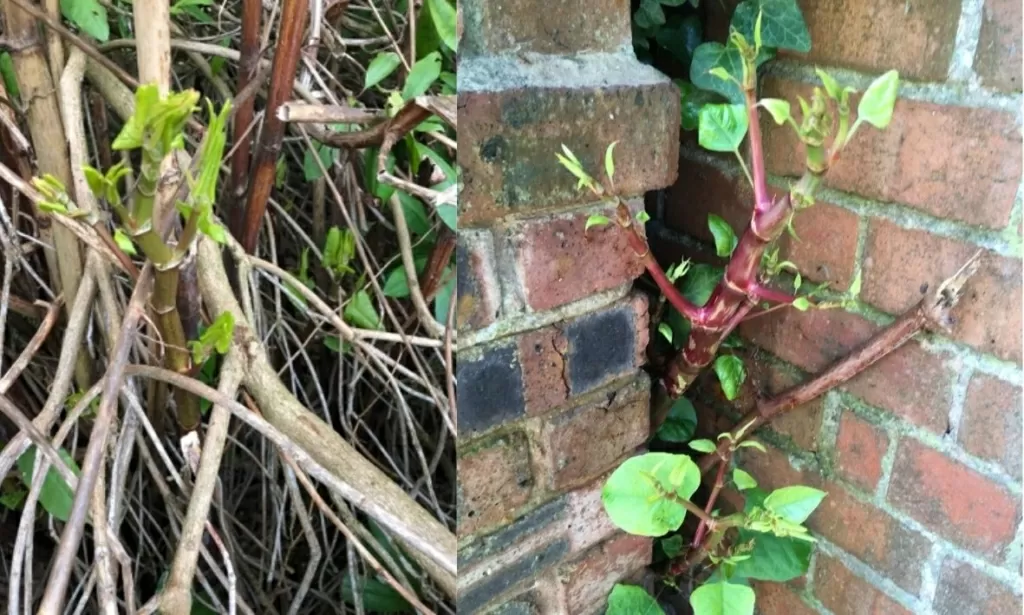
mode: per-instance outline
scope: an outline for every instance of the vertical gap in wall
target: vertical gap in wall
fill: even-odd
[[[836,390],[829,390],[822,399],[822,419],[818,439],[817,455],[819,467],[827,470],[829,475],[834,474],[837,463],[836,452],[839,424],[843,407],[840,396]]]
[[[973,67],[973,62],[979,42],[982,23],[984,0],[963,0],[954,47],[947,76],[950,81],[966,83],[972,86],[977,86],[978,79]]]
[[[881,461],[881,474],[875,492],[875,500],[880,504],[884,504],[889,486],[895,462],[898,443],[900,440],[899,434],[891,425],[884,428],[884,432],[888,438],[889,443],[885,453]]]
[[[921,572],[921,586],[919,594],[922,606],[928,606],[928,612],[930,612],[938,589],[938,582],[943,562],[946,556],[945,549],[939,544],[933,544],[931,552],[929,557],[922,567]]]
[[[1014,575],[1020,574],[1022,563],[1022,547],[1024,547],[1024,521],[1018,527],[1013,540],[1010,545],[1006,548],[1006,557],[1005,562],[1006,568],[1010,570]]]
[[[863,283],[863,264],[868,238],[868,218],[863,215],[858,215],[858,233],[854,259],[853,279],[860,277]],[[858,295],[855,299],[859,299],[859,292]]]
[[[951,386],[950,405],[948,419],[948,428],[944,439],[951,443],[957,442],[963,414],[968,385],[974,373],[973,367],[968,366],[962,357],[953,357],[956,376]]]

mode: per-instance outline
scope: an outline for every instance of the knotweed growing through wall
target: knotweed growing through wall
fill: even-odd
[[[656,392],[651,422],[661,440],[682,443],[705,455],[696,462],[687,454],[649,453],[625,461],[609,478],[602,493],[605,511],[618,527],[635,535],[661,537],[678,532],[688,512],[701,520],[687,549],[678,534],[661,541],[660,548],[669,557],[668,580],[706,564],[714,574],[689,596],[695,615],[752,615],[755,599],[749,580],[786,581],[806,574],[813,539],[803,525],[826,493],[806,486],[790,486],[765,493],[750,474],[733,466],[735,454],[744,447],[763,448],[749,437],[757,428],[849,379],[893,350],[923,328],[948,328],[950,312],[977,265],[977,256],[924,300],[858,350],[813,379],[772,399],[764,400],[733,429],[713,440],[691,440],[696,422],[693,406],[682,396],[704,370],[712,367],[728,400],[735,399],[747,374],[740,358],[720,351],[731,334],[743,320],[783,307],[801,310],[844,307],[859,295],[860,279],[855,279],[846,295],[826,301],[820,298],[825,285],[806,290],[794,264],[779,259],[776,241],[791,228],[794,212],[814,205],[816,189],[842,151],[866,124],[884,130],[891,121],[900,79],[894,70],[879,77],[863,92],[854,114],[851,104],[852,88],[842,86],[825,71],[817,70],[821,83],[807,100],[798,96],[798,112],[788,100],[756,97],[757,68],[780,48],[808,52],[811,40],[796,0],[744,0],[733,13],[728,44],[706,43],[696,48],[690,70],[693,84],[725,100],[704,105],[699,111],[698,142],[707,150],[734,154],[754,192],[751,220],[739,239],[723,219],[710,215],[709,224],[718,256],[729,259],[722,274],[684,261],[664,271],[652,255],[639,225],[648,220],[645,211],[633,216],[614,188],[614,143],[607,147],[604,161],[606,185],[588,173],[577,157],[566,147],[555,157],[578,181],[578,189],[587,189],[599,199],[613,198],[617,204],[615,222],[683,324],[664,319],[657,328],[680,351],[668,365]],[[758,112],[764,108],[776,124],[794,130],[805,152],[805,172],[782,196],[773,199],[768,189]],[[641,588],[619,585],[609,597],[609,614],[662,612],[657,602]],[[746,496],[744,511],[722,517],[714,504],[729,481]],[[691,501],[705,473],[717,468],[707,503],[703,507]],[[777,290],[772,281],[785,271],[793,273],[793,294]],[[582,232],[614,222],[606,216],[591,216]],[[739,149],[745,140],[750,145],[746,159]]]

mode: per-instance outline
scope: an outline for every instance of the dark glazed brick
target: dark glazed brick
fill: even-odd
[[[609,311],[588,315],[568,325],[565,329],[568,346],[569,377],[572,394],[577,395],[593,389],[616,376],[634,369],[636,336],[632,310],[625,307]]]
[[[515,420],[525,415],[525,407],[522,370],[514,346],[500,346],[484,349],[478,358],[470,360],[460,358],[456,370],[458,384],[457,401],[459,410],[458,417],[458,428],[461,435],[467,432],[482,431],[499,424]]]
[[[533,577],[553,565],[557,564],[569,552],[568,540],[561,539],[531,553],[523,558],[504,568],[496,571],[489,577],[469,590],[460,594],[457,598],[457,612],[470,614],[479,612],[482,608],[518,583]]]
[[[457,283],[456,328],[460,331],[480,328],[491,324],[498,316],[498,305],[500,301],[500,292],[492,256],[493,242],[489,232],[464,231],[459,233],[456,247],[457,267]]]
[[[562,520],[566,509],[566,500],[564,496],[545,504],[530,512],[511,524],[494,533],[480,539],[459,551],[458,556],[458,567],[468,567],[483,559],[503,551],[512,545],[544,528]]]

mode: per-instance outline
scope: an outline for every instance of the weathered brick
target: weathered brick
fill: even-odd
[[[869,504],[859,500],[837,483],[823,479],[818,473],[811,471],[799,471],[792,466],[784,454],[774,448],[768,448],[768,454],[752,454],[742,466],[756,477],[762,488],[769,490],[796,484],[804,484],[824,490],[828,494],[806,523],[810,529],[886,576],[901,587],[912,593],[919,591],[921,563],[930,556],[930,543],[925,537],[905,527],[893,517]]]
[[[1022,474],[1022,385],[1005,382],[979,373],[973,377],[969,385],[958,439],[966,451],[978,457],[998,462],[1013,476],[1019,479]]]
[[[509,546],[518,544],[530,537],[553,528],[557,533],[562,530],[566,520],[567,497],[559,497],[538,507],[495,532],[481,538],[459,550],[458,557],[458,564],[460,571],[472,567],[481,561],[507,550]],[[460,462],[459,472],[464,470]]]
[[[513,247],[518,268],[522,273],[527,304],[534,310],[547,310],[626,284],[643,272],[643,264],[629,246],[626,236],[618,226],[613,224],[584,231],[588,214],[579,214],[555,218],[548,217],[532,219],[509,229],[508,240]]]
[[[798,595],[785,585],[779,583],[759,582],[754,584],[756,595],[756,603],[758,611],[761,615],[817,615],[817,611],[812,608],[802,601]]]
[[[633,309],[634,322],[636,339],[634,343],[635,351],[634,359],[635,361],[635,366],[639,367],[645,364],[647,360],[647,350],[650,339],[650,309],[648,296],[642,292],[633,292],[630,296],[630,304]]]
[[[903,229],[888,221],[877,219],[870,222],[865,261],[862,298],[888,312],[896,314],[911,308],[928,291],[956,272],[978,248],[921,231]],[[969,282],[964,296],[953,314],[957,321],[952,332],[956,338],[984,352],[992,353],[1000,358],[1021,361],[1021,338],[1016,335],[1007,335],[1006,331],[1019,331],[1022,325],[1021,261],[986,252],[982,258],[978,271]]]
[[[621,535],[595,547],[573,562],[563,565],[561,572],[563,578],[567,579],[565,590],[568,611],[573,614],[590,612],[593,608],[604,602],[615,584],[648,564],[651,560],[652,540],[643,536]]]
[[[567,514],[569,539],[571,551],[575,553],[583,551],[613,535],[617,531],[604,509],[601,494],[607,475],[600,477],[584,487],[574,490],[567,495]]]
[[[846,290],[852,282],[857,249],[859,220],[856,214],[844,209],[822,202],[794,214],[793,229],[800,240],[795,240],[787,233],[780,240],[780,259],[792,261],[799,269],[805,279],[818,283],[828,282],[833,290]]]
[[[1001,230],[1007,224],[1021,178],[1021,134],[1011,113],[989,109],[975,109],[899,99],[890,125],[883,132],[867,126],[859,130],[826,177],[826,185],[870,198],[900,203],[936,216]],[[766,162],[770,171],[787,175],[800,175],[804,168],[804,152],[789,126],[777,127],[766,121]],[[766,78],[764,95],[794,100],[797,93],[807,96],[808,86],[791,81]]]
[[[1013,0],[985,0],[984,4],[982,25],[978,47],[974,62],[974,67],[984,85],[1010,91],[1021,91],[1022,39],[1022,4]]]
[[[674,182],[678,154],[680,99],[677,87],[656,70],[637,61],[631,53],[616,54],[586,54],[569,57],[547,56],[528,62],[509,56],[464,59],[459,68],[460,131],[457,137],[465,186],[460,194],[460,226],[475,226],[509,213],[575,204],[587,198],[576,189],[576,179],[556,162],[555,155],[565,143],[594,177],[603,178],[603,156],[608,145],[616,140],[616,193],[633,196]]]
[[[641,445],[649,435],[649,393],[646,388],[648,379],[638,378],[622,388],[607,394],[603,400],[593,401],[550,418],[543,430],[544,449],[548,454],[554,489],[561,491],[583,483],[608,470],[621,458]]]
[[[927,352],[917,342],[910,342],[885,357],[848,382],[843,388],[872,405],[886,409],[911,422],[935,433],[941,433],[947,430],[952,385],[956,378],[956,372],[947,362],[945,357]]]
[[[947,559],[943,564],[939,578],[934,607],[936,615],[1019,615],[1022,611],[1022,601],[1019,594],[964,562]]]
[[[744,362],[748,375],[733,405],[738,411],[747,412],[753,410],[758,400],[776,396],[797,385],[805,379],[792,371],[781,367],[758,356],[758,353],[743,349],[735,352]],[[792,409],[775,419],[765,428],[789,438],[799,448],[810,451],[817,450],[823,412],[821,397]],[[714,378],[716,389],[721,388],[718,379]],[[716,437],[719,432],[710,435]]]
[[[826,482],[817,486],[829,493],[807,523],[808,527],[878,571],[909,592],[915,593],[919,590],[921,582],[921,564],[929,557],[931,545],[925,537],[905,527],[895,518],[867,503],[861,502],[836,483]]]
[[[489,604],[496,602],[499,597],[517,585],[526,581],[561,561],[568,551],[568,543],[563,538],[547,544],[508,565],[493,571],[482,581],[472,587],[458,593],[456,603],[457,612],[468,613],[476,613]]]
[[[953,542],[993,558],[999,557],[1005,545],[1011,541],[1020,518],[1020,500],[1003,487],[972,470],[915,441],[904,439],[899,446],[887,496],[891,503],[933,531]]]
[[[631,303],[618,305],[610,310],[591,313],[568,323],[563,330],[569,347],[567,351],[569,384],[573,395],[578,395],[594,389],[602,384],[631,371],[636,368],[636,355],[637,331],[636,314]]]
[[[779,310],[742,324],[740,328],[741,335],[786,361],[811,372],[821,371],[833,362],[844,357],[870,338],[877,328],[867,320],[853,314],[837,310]]]
[[[882,474],[882,461],[889,447],[889,438],[881,429],[861,419],[849,411],[844,411],[840,419],[836,446],[837,468],[842,477],[865,490],[870,492],[874,490]]]
[[[459,5],[471,24],[460,52],[466,56],[481,54],[511,52],[524,53],[561,54],[591,51],[615,52],[630,41],[628,6],[615,0],[598,0],[588,4],[586,11],[578,11],[572,4],[551,3],[540,0],[513,0],[498,2],[491,0],[470,0]]]
[[[834,615],[912,615],[911,612],[852,572],[836,559],[823,554],[818,555],[815,572],[815,585],[817,597]]]
[[[532,492],[535,481],[532,474],[528,441],[526,436],[518,431],[474,444],[470,450],[460,453],[458,464],[458,535],[465,536],[492,528],[511,518],[516,509],[527,502]]]
[[[541,414],[564,403],[570,395],[565,354],[568,344],[563,332],[558,327],[547,327],[524,334],[519,340],[518,345],[524,380],[526,411],[531,415]]]
[[[456,249],[457,296],[456,317],[457,330],[462,331],[480,328],[492,324],[497,317],[501,299],[499,286],[495,274],[493,255],[493,241],[489,232],[463,231],[458,234]]]
[[[487,611],[485,615],[543,615],[537,602],[537,597],[532,590],[530,590],[514,597],[507,602],[493,609]]]
[[[952,55],[960,12],[960,0],[945,0],[907,5],[877,0],[799,0],[813,45],[809,54],[783,53],[789,56],[806,59],[820,65],[845,67],[868,72],[880,73],[896,68],[903,77],[915,80],[945,80]],[[729,18],[739,0],[728,0],[707,5],[709,13],[708,40],[725,40]]]
[[[522,369],[514,345],[500,345],[480,349],[475,357],[469,358],[461,356],[455,370],[459,384],[458,397],[458,428],[461,435],[483,430],[524,416],[525,410]]]
[[[681,160],[679,164],[679,176],[676,182],[665,191],[665,224],[675,230],[683,232],[709,243],[714,241],[708,225],[708,214],[715,214],[726,220],[738,236],[749,224],[753,203],[753,194],[745,180],[738,177],[727,175],[714,167],[687,160]]]

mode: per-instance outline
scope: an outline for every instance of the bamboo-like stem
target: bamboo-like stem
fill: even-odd
[[[247,252],[252,253],[255,249],[263,217],[273,184],[277,161],[286,125],[277,117],[277,109],[291,97],[297,67],[309,8],[307,0],[284,0],[278,44],[274,58],[268,102],[262,131],[258,145],[244,210],[241,215],[242,224],[232,229]]]
[[[251,141],[255,134],[249,135],[248,129],[254,121],[255,113],[255,100],[251,98],[236,106],[235,115],[233,124],[234,150],[231,160],[230,188],[227,192],[231,204],[228,210],[228,219],[232,228],[239,228],[243,221],[243,204],[245,196],[252,148],[250,143],[238,143],[242,138]],[[261,0],[243,0],[241,19],[241,43],[237,91],[243,91],[256,75],[259,63],[259,29],[262,11]]]
[[[72,184],[71,166],[68,157],[64,130],[56,92],[58,88],[42,48],[36,20],[32,13],[13,0],[5,0],[2,5],[6,25],[5,32],[22,96],[28,107],[26,113],[30,139],[33,145],[40,173],[50,173],[67,186]],[[67,306],[73,304],[83,275],[81,254],[76,236],[63,226],[53,227],[50,218],[33,205],[41,241],[54,247],[54,251],[44,250],[52,288],[65,296]],[[82,353],[75,364],[75,380],[81,390],[87,389],[91,383],[91,372],[87,355]],[[33,6],[38,13],[43,11]]]

